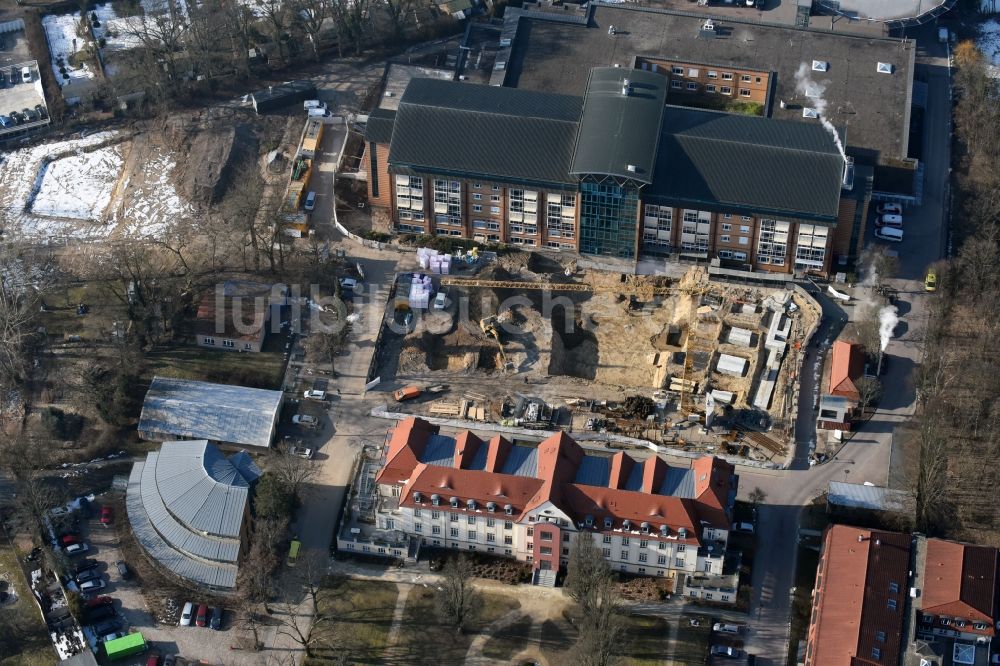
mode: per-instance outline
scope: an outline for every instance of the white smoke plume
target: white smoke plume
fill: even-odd
[[[827,103],[823,96],[826,86],[814,81],[809,74],[810,66],[803,61],[795,73],[796,91],[800,94],[809,98],[811,106],[816,109],[823,127],[830,133],[841,156],[846,160],[846,153],[839,134],[835,127],[827,118],[825,114]]]
[[[885,351],[893,335],[894,330],[899,321],[897,308],[894,306],[886,306],[879,311],[879,325],[880,347],[881,351]]]

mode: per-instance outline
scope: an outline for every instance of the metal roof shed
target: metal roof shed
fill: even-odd
[[[204,439],[220,443],[244,446],[270,447],[282,402],[282,392],[275,391],[155,376],[145,399],[138,428],[141,437],[149,440],[158,441],[181,438]]]
[[[748,362],[746,359],[728,354],[721,354],[716,367],[718,372],[725,374],[737,376],[743,376],[746,370]]]

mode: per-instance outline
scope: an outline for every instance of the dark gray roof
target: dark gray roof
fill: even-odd
[[[155,376],[144,401],[138,429],[143,436],[155,438],[185,437],[251,446],[269,447],[274,426],[282,400],[282,392],[276,391]]]
[[[590,174],[630,179],[646,184],[651,182],[658,144],[657,137],[661,123],[666,95],[666,80],[663,76],[649,72],[606,67],[592,69],[587,88],[571,170],[574,175],[582,176]]]
[[[417,78],[410,82],[398,108],[390,146],[389,162],[393,167],[433,173],[475,176],[541,184],[566,184],[575,182],[569,174],[574,142],[582,100],[578,97]]]
[[[707,65],[730,66],[776,72],[771,113],[774,117],[808,123],[817,121],[802,118],[800,105],[811,106],[807,98],[797,92],[795,74],[805,62],[814,81],[824,84],[829,119],[847,134],[848,143],[858,156],[901,158],[907,155],[909,113],[916,45],[910,40],[886,39],[736,20],[721,9],[715,20],[720,36],[714,39],[699,38],[698,32],[706,17],[625,5],[608,6],[592,2],[592,15],[588,26],[544,19],[544,13],[521,14],[509,60],[505,64],[504,86],[566,94],[583,95],[590,67],[617,65],[630,69],[635,56],[651,56]],[[813,59],[829,63],[827,72],[811,72]],[[877,73],[878,61],[893,65],[892,74]],[[779,100],[787,101],[789,108],[779,109]],[[616,26],[616,35],[608,36],[610,25]]]
[[[662,136],[653,184],[645,190],[646,197],[692,208],[703,206],[719,210],[747,211],[762,215],[772,214],[778,217],[833,222],[837,217],[844,163],[830,135],[822,126],[678,107],[668,106],[664,115]]]
[[[391,139],[396,116],[396,110],[392,109],[377,108],[369,114],[365,130],[365,141],[383,144],[388,144]]]

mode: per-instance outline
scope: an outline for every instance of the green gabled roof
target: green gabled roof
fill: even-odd
[[[666,96],[667,79],[661,75],[643,71],[609,67],[598,67],[591,70],[571,169],[571,173],[580,176],[594,175],[624,178],[647,184],[652,180],[657,151],[657,143]]]
[[[365,141],[384,144],[390,143],[397,111],[389,109],[377,108],[370,113],[366,124],[365,135]]]
[[[577,97],[456,82],[417,78],[409,83],[397,109],[390,147],[389,162],[391,166],[419,171],[535,183],[563,184],[577,182],[569,173],[582,99]]]
[[[817,122],[813,124],[670,106],[665,111],[654,181],[644,192],[647,197],[693,208],[705,204],[763,215],[831,222],[837,218],[844,163],[830,133]]]

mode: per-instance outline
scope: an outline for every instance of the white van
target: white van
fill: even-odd
[[[317,109],[325,109],[326,107],[325,103],[319,100],[305,100],[303,104],[304,110]]]
[[[876,220],[876,226],[881,227],[893,227],[901,229],[903,226],[903,219],[901,215],[893,214],[886,214],[879,216]]]
[[[307,211],[311,211],[315,208],[316,193],[313,191],[309,191],[304,201],[303,209]]]
[[[901,242],[903,239],[903,230],[893,227],[884,226],[876,228],[875,233],[875,237],[881,240],[893,242]]]
[[[329,111],[324,107],[318,108],[311,108],[307,110],[307,116],[311,118],[316,117],[326,117],[331,115]]]

